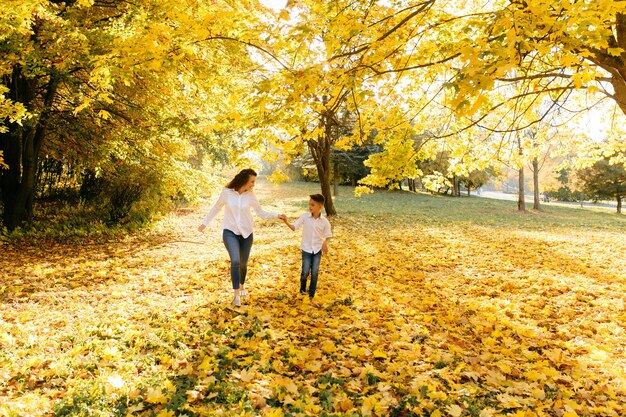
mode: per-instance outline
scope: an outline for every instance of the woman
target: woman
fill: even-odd
[[[223,241],[228,252],[231,265],[230,272],[234,293],[233,306],[241,306],[240,299],[247,296],[244,286],[247,270],[247,264],[253,241],[253,220],[250,209],[254,209],[257,215],[263,218],[271,218],[286,219],[286,215],[280,215],[262,210],[253,192],[257,174],[253,169],[244,169],[235,176],[221,193],[217,201],[206,216],[198,230],[202,233],[210,221],[217,215],[221,208],[225,206],[225,214],[222,225],[223,231]]]

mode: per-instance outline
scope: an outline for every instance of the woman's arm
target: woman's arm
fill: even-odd
[[[250,204],[251,206],[255,211],[258,216],[262,218],[280,218],[281,215],[271,212],[267,212],[262,209],[256,197],[253,193],[251,193],[251,197]]]
[[[225,204],[226,200],[226,194],[224,189],[220,194],[217,201],[213,206],[205,217],[203,223],[197,228],[202,233],[211,220],[213,220],[218,213]]]

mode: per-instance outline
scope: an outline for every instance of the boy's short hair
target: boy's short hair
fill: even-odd
[[[312,194],[311,196],[310,194],[310,199],[324,205],[325,201],[325,199],[323,195],[321,194]]]

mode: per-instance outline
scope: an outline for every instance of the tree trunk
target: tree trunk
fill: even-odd
[[[519,170],[518,179],[518,211],[525,211],[525,200],[524,179],[524,170],[522,166]]]
[[[45,135],[51,107],[55,97],[58,83],[56,79],[51,78],[45,89],[45,94],[42,107],[36,104],[36,92],[39,79],[33,78],[26,78],[22,73],[20,65],[16,65],[13,69],[11,76],[6,78],[9,89],[9,98],[16,102],[22,102],[31,113],[39,113],[39,117],[29,120],[22,125],[15,123],[9,123],[7,132],[0,134],[0,148],[3,152],[5,163],[9,169],[0,170],[0,183],[4,208],[3,217],[5,228],[12,230],[32,220],[34,195],[36,190],[36,179],[39,154]]]
[[[467,186],[467,196],[470,197],[471,195],[471,190],[470,186]]]
[[[456,175],[453,176],[452,187],[452,195],[455,197],[459,197],[460,195],[460,186],[459,181]]]
[[[617,197],[617,213],[620,214],[622,213],[622,196],[618,194]]]
[[[331,161],[332,125],[333,122],[331,117],[323,116],[321,121],[324,125],[325,130],[325,134],[318,137],[317,140],[307,140],[308,146],[317,168],[322,194],[325,198],[325,210],[327,216],[333,216],[337,214],[334,205],[330,182],[331,180]]]
[[[333,185],[333,196],[337,197],[338,195],[338,165],[337,161],[334,162],[333,171],[333,180],[334,178]]]
[[[325,210],[327,216],[332,216],[336,215],[336,211],[334,207],[333,196],[331,191],[330,180],[330,163],[325,161],[320,161],[320,164],[318,164],[318,173],[320,180],[321,191],[323,196],[325,197]]]
[[[534,199],[533,210],[540,210],[539,186],[539,162],[536,156],[532,161],[533,171],[533,179],[534,195]]]
[[[518,211],[525,212],[525,198],[524,175],[524,166],[525,165],[521,164],[519,169],[518,176]],[[523,156],[523,151],[521,139],[518,132],[517,140],[518,148],[518,153],[521,159]]]

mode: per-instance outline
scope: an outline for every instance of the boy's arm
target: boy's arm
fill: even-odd
[[[283,220],[292,231],[295,231],[302,226],[303,220],[303,216],[301,216],[293,223],[295,224],[291,224],[285,216],[285,220],[284,218]]]
[[[323,254],[327,254],[329,250],[328,245],[332,236],[331,226],[327,219],[326,220],[326,226],[324,232],[323,231],[325,240],[322,245],[322,252]]]
[[[329,251],[328,243],[329,244],[331,238],[329,237],[325,239],[322,245],[322,249],[321,249],[323,254],[326,255]]]
[[[283,219],[282,217],[283,222],[293,231],[297,230],[296,229],[294,225],[290,223],[286,216]]]

